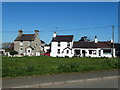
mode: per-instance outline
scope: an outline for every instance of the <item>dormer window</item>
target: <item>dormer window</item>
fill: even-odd
[[[60,47],[60,42],[58,42],[58,47]]]
[[[67,46],[69,47],[70,46],[70,42],[67,42]]]

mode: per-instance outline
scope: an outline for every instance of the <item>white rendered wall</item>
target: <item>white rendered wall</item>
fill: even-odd
[[[50,56],[54,57],[58,56],[59,57],[70,56],[71,58],[71,54],[66,55],[66,53],[62,53],[64,49],[68,47],[67,44],[67,42],[60,42],[60,46],[58,46],[58,42],[52,42],[51,45],[51,51]],[[72,48],[73,42],[70,42],[70,44],[69,48]],[[58,54],[58,49],[60,49],[60,54]],[[65,52],[66,52],[66,51],[65,50]],[[70,52],[70,51],[69,50],[69,52]]]
[[[88,48],[90,49],[82,48],[75,48],[74,47],[73,52],[75,55],[74,50],[80,50],[81,57],[83,57],[82,50],[85,50],[86,52],[85,57],[108,57],[112,57],[112,54],[107,54],[103,53],[103,51],[101,48],[93,49]],[[96,52],[96,54],[92,54],[94,53],[90,54],[89,55],[89,50],[95,50]],[[100,54],[102,55],[99,56],[99,50],[101,51]],[[115,56],[115,48],[114,50],[114,58]]]

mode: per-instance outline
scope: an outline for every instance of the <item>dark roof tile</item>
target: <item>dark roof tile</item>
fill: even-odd
[[[73,43],[73,48],[111,48],[112,46],[111,42],[106,41],[108,42],[97,42],[99,43],[92,42],[78,41]]]
[[[64,41],[71,42],[73,39],[73,35],[58,35],[55,37],[53,37],[52,42],[62,42],[60,41],[66,42]]]
[[[33,41],[35,38],[36,37],[35,34],[22,34],[22,35],[17,37],[14,41]]]

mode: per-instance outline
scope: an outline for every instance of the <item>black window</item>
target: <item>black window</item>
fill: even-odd
[[[30,50],[27,51],[30,52]]]
[[[66,53],[69,54],[69,50],[67,50]]]
[[[78,54],[76,55],[80,54],[80,50],[75,50],[75,52],[74,50],[75,54]]]
[[[20,50],[23,50],[23,48],[20,48]]]
[[[89,50],[89,54],[94,54],[95,55],[96,54],[96,50]]]
[[[70,42],[67,42],[67,46],[70,46]]]
[[[58,49],[58,54],[60,54],[60,49]]]
[[[92,50],[89,50],[89,54],[92,54]]]
[[[101,56],[101,50],[99,50],[99,56]]]
[[[111,53],[111,49],[103,49],[103,53],[110,54]]]
[[[58,42],[58,47],[60,47],[60,42]]]

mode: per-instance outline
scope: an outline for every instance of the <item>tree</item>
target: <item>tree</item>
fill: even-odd
[[[82,38],[78,41],[91,41],[91,39],[86,36],[85,36],[81,37]]]
[[[8,42],[4,42],[6,43],[2,43],[2,47],[3,49],[12,50],[14,49],[14,43]]]

